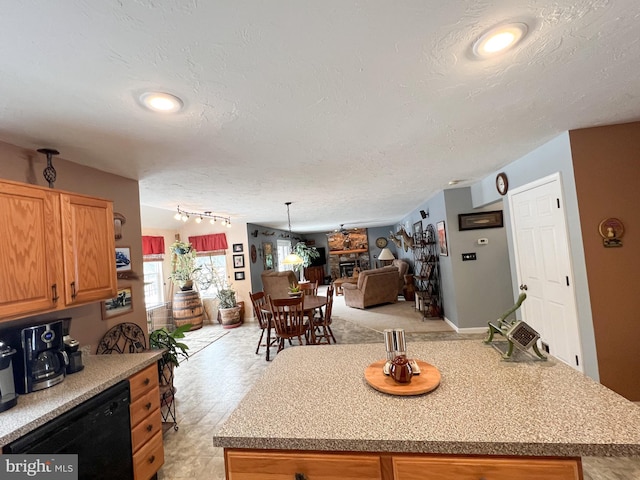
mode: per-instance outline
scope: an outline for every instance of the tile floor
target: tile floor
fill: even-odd
[[[223,454],[222,449],[212,447],[212,433],[221,425],[269,364],[265,360],[263,347],[259,355],[254,354],[260,331],[255,323],[249,322],[238,328],[232,329],[220,339],[198,352],[176,370],[176,400],[179,431],[169,430],[164,434],[165,464],[157,476],[161,480],[203,479],[220,480],[225,479]],[[591,457],[583,459],[585,480],[640,480],[640,458],[614,458]],[[383,341],[380,333],[345,322],[335,322],[333,330],[339,343],[370,343]],[[408,342],[412,341],[444,339],[461,336],[454,333],[441,333],[423,334],[413,333],[407,335]],[[209,329],[223,329],[217,324],[203,327]]]

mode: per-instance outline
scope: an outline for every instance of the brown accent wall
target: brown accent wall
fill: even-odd
[[[601,383],[632,401],[640,401],[640,311],[638,303],[640,276],[640,122],[569,131],[572,153],[592,312]],[[619,218],[625,225],[625,233],[622,239],[623,246],[618,248],[605,248],[598,230],[600,222],[609,217]]]
[[[55,189],[84,194],[112,200],[114,204],[114,211],[122,214],[127,218],[122,230],[122,238],[116,241],[116,247],[131,247],[132,271],[138,274],[139,279],[118,280],[118,287],[131,286],[133,297],[133,312],[106,321],[102,320],[101,303],[95,303],[58,312],[30,317],[1,324],[0,331],[8,327],[28,325],[68,316],[72,317],[71,335],[79,341],[82,346],[90,346],[91,353],[95,353],[97,344],[107,330],[119,322],[129,322],[138,323],[146,334],[147,328],[144,298],[139,189],[137,181],[104,172],[64,160],[64,151],[61,156],[54,157],[53,164],[57,171]],[[42,173],[46,165],[46,156],[35,151],[0,142],[0,178],[36,185],[48,186]]]

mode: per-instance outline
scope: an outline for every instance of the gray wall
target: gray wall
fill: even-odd
[[[449,256],[439,256],[441,293],[445,318],[459,329],[480,328],[485,329],[488,321],[496,318],[513,304],[506,229],[502,228],[465,231],[458,231],[458,214],[502,209],[495,205],[477,209],[473,209],[470,187],[445,190],[438,193],[403,218],[401,224],[411,226],[418,221],[422,221],[424,231],[429,223],[435,227],[438,222],[445,220]],[[478,260],[462,262],[461,253],[475,252]],[[478,246],[476,240],[484,236],[490,240],[487,245]],[[410,251],[401,255],[413,264],[413,255]],[[428,211],[429,217],[423,220],[419,210]]]
[[[568,234],[576,297],[584,371],[590,377],[599,380],[593,322],[588,287],[582,235],[580,226],[577,195],[574,176],[569,133],[565,132],[537,149],[501,169],[507,174],[510,190],[560,171],[567,222]],[[473,206],[481,206],[493,202],[500,198],[495,187],[496,171],[471,187]],[[507,234],[510,263],[512,267],[512,287],[514,300],[518,294],[517,279],[515,269],[515,261],[508,205],[505,201],[504,217]]]

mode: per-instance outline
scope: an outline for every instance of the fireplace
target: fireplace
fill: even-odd
[[[356,261],[348,261],[344,262],[340,262],[339,265],[340,277],[352,277],[354,269],[356,266]]]

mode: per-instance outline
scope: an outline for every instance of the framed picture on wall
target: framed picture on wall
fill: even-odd
[[[131,271],[131,253],[129,247],[115,247],[115,253],[116,271],[118,272]]]
[[[244,268],[245,265],[244,260],[244,256],[245,255],[242,254],[238,255],[233,255],[233,260],[234,268]]]
[[[460,231],[477,229],[498,228],[503,227],[503,213],[500,209],[499,211],[491,211],[474,213],[464,214],[458,214],[459,226]]]
[[[264,269],[267,270],[274,269],[274,263],[273,244],[270,242],[263,242],[262,247],[263,253]]]
[[[243,251],[243,244],[241,243],[235,243],[237,244],[233,244],[232,249],[234,253],[244,252]]]
[[[446,236],[446,230],[444,221],[439,221],[441,222],[437,222],[436,227],[438,239],[439,254],[442,256],[448,256],[448,248]]]
[[[116,296],[102,302],[102,318],[105,320],[132,312],[133,311],[132,296],[132,291],[130,286],[119,288]]]
[[[234,279],[237,281],[245,280],[245,272],[243,271],[237,271],[239,272],[234,272]]]
[[[422,222],[421,220],[413,224],[413,237],[415,241],[421,241],[422,237],[423,230],[422,226]]]

